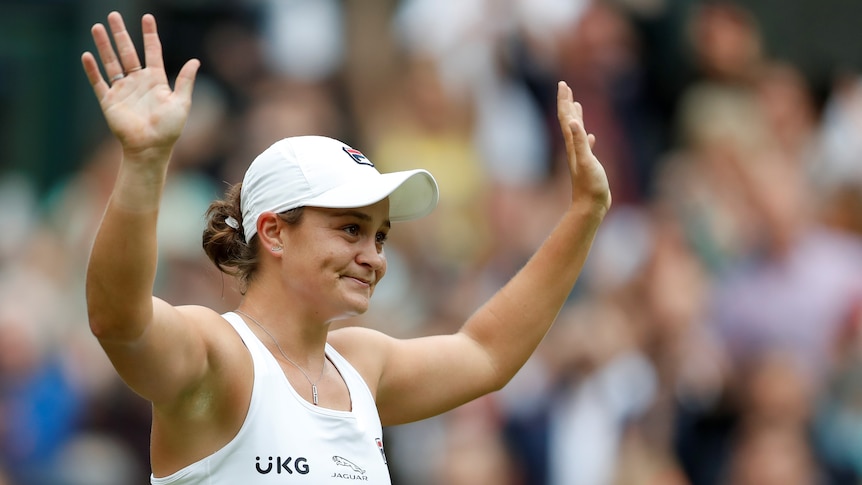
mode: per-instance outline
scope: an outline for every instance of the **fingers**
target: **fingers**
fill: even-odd
[[[572,153],[574,146],[574,141],[569,125],[571,117],[573,98],[572,91],[565,82],[561,81],[558,83],[557,104],[557,114],[565,144],[567,152]]]
[[[563,80],[558,83],[558,118],[563,136],[565,141],[567,151],[570,156],[574,156],[580,159],[589,156],[591,150],[595,143],[595,136],[586,132],[583,120],[583,109],[581,104],[574,101],[572,90]]]
[[[117,49],[118,56],[120,64],[120,72],[128,74],[142,68],[141,63],[130,35],[125,26],[121,15],[117,12],[111,12],[108,16],[108,21]]]
[[[581,104],[574,101],[572,90],[563,80],[558,83],[558,119],[563,127],[567,126],[572,119],[576,119],[583,120],[583,109]]]
[[[97,61],[91,52],[85,52],[81,59],[84,70],[92,87],[96,95],[97,99],[102,99],[109,89],[109,87],[103,78],[98,66]]]
[[[573,141],[574,154],[578,160],[584,160],[589,155],[591,148],[590,149],[589,137],[585,130],[582,120],[575,119],[570,122],[569,127],[572,135]]]
[[[104,90],[110,87],[108,83],[112,83],[133,72],[143,68],[133,42],[124,24],[122,17],[118,12],[114,11],[108,15],[108,24],[111,31],[111,35],[103,24],[97,23],[92,27],[91,32],[96,48],[107,78],[107,83],[98,72],[98,66],[92,54],[87,53],[81,58],[85,71],[97,95],[102,95]],[[110,37],[113,36],[113,45]]]
[[[573,204],[576,199],[587,200],[595,207],[600,207],[602,215],[610,207],[611,199],[607,177],[604,169],[592,150],[596,142],[596,137],[592,134],[586,132],[583,117],[583,110],[580,104],[574,101],[572,91],[566,83],[561,81],[558,85],[558,117],[565,142],[567,160],[572,178],[573,198]]]
[[[107,31],[104,25],[97,23],[92,27],[91,32],[98,53],[108,79],[112,79],[123,74],[123,67],[120,61],[116,55]]]
[[[558,83],[558,98],[557,109],[558,119],[565,143],[567,152],[570,156],[578,154],[578,145],[583,145],[586,135],[582,138],[579,136],[582,128],[582,111],[579,103],[574,102],[572,90],[563,80]]]
[[[103,98],[113,83],[133,72],[143,69],[134,44],[120,14],[115,11],[108,14],[108,24],[111,31],[110,35],[104,25],[98,23],[93,26],[91,31],[106,77],[102,76],[94,55],[88,52],[83,53],[81,60],[86,74],[98,98]],[[161,45],[154,16],[146,13],[141,19],[146,66],[164,75],[164,64]],[[177,78],[176,91],[190,100],[194,82],[200,63],[196,60],[190,60],[181,70]],[[112,45],[111,34],[116,48]]]
[[[145,61],[147,66],[163,70],[164,66],[161,43],[157,31],[156,22],[154,16],[150,14],[145,14],[142,19],[142,26]]]

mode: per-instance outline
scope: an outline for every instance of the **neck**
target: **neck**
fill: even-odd
[[[305,342],[322,344],[326,339],[329,326],[325,315],[321,315],[319,308],[313,307],[305,300],[293,292],[279,280],[264,274],[249,287],[238,308],[250,314],[265,324],[270,331],[282,334],[293,341],[299,339]]]
[[[249,319],[269,337],[273,342],[282,358],[301,372],[303,376],[311,387],[312,397],[312,402],[315,406],[319,404],[319,397],[317,385],[321,380],[325,374],[327,361],[325,355],[318,378],[312,379],[305,368],[289,357],[273,334],[258,320],[244,311],[237,309],[237,313]]]
[[[243,316],[249,326],[262,342],[276,347],[297,365],[302,367],[311,374],[316,372],[324,358],[324,352],[329,328],[329,324],[297,319],[287,309],[274,309],[256,305],[245,300],[235,312]]]

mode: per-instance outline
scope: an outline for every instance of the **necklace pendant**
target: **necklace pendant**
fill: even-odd
[[[312,397],[313,403],[314,405],[318,405],[318,392],[317,388],[315,384],[312,384]]]

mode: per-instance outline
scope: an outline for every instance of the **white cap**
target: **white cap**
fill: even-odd
[[[261,153],[251,164],[245,174],[241,191],[241,205],[245,238],[248,243],[257,232],[257,220],[263,212],[271,211],[277,213],[304,206],[327,208],[355,208],[371,205],[389,197],[390,203],[390,220],[394,222],[416,219],[429,214],[436,206],[439,196],[437,183],[430,173],[421,169],[381,174],[362,153],[337,140],[321,136],[298,136],[280,140]]]

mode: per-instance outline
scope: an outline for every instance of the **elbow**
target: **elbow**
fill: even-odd
[[[109,340],[117,334],[116,330],[106,321],[90,316],[89,321],[89,325],[92,335],[99,340]]]
[[[483,382],[485,383],[485,387],[482,392],[485,394],[496,392],[501,390],[509,384],[518,370],[517,368],[513,369],[499,365],[494,365],[492,364]]]
[[[482,356],[475,361],[477,365],[477,372],[475,382],[480,383],[478,391],[483,395],[501,390],[509,383],[520,368],[523,363],[515,363],[505,352],[493,351],[492,346],[480,343],[479,340],[466,332],[461,333],[471,345],[472,349],[476,351],[475,356]]]
[[[86,301],[87,309],[88,322],[91,333],[98,339],[109,338],[114,331],[115,333],[117,318],[112,316],[110,311],[104,305],[99,303],[99,299],[94,297],[89,290]]]
[[[100,341],[133,341],[139,338],[148,324],[153,318],[153,309],[151,299],[141,302],[131,299],[121,299],[100,287],[88,281],[86,297],[86,303],[89,327],[92,334]]]
[[[114,319],[107,317],[103,313],[90,310],[88,312],[88,319],[90,331],[98,340],[108,340],[115,339],[119,333]]]
[[[132,342],[140,338],[146,325],[137,325],[133,322],[140,322],[144,320],[125,314],[96,309],[91,306],[88,309],[88,322],[91,333],[100,341]]]
[[[490,388],[488,392],[496,392],[500,391],[507,386],[514,376],[514,373],[498,373],[490,382]]]

